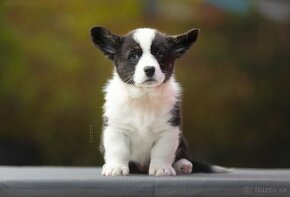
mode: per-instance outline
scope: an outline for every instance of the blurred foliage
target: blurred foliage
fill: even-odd
[[[0,164],[29,165],[102,165],[102,160],[98,147],[102,125],[102,111],[103,97],[102,88],[112,72],[112,64],[92,45],[89,35],[90,28],[97,25],[104,26],[116,33],[123,34],[137,27],[150,26],[172,34],[182,33],[193,27],[201,27],[201,33],[196,45],[176,63],[177,78],[183,87],[183,130],[189,142],[191,153],[194,158],[229,166],[252,167],[290,167],[290,161],[288,144],[290,140],[290,94],[289,90],[290,34],[289,24],[278,24],[262,18],[253,8],[246,14],[227,13],[212,7],[201,1],[158,1],[159,11],[150,12],[145,1],[135,1],[131,0],[119,1],[115,0],[111,1],[75,0],[67,1],[5,0],[0,3],[0,108]]]

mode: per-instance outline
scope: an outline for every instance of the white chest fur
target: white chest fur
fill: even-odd
[[[114,74],[114,78],[109,81],[108,85],[104,89],[106,94],[104,108],[104,116],[108,118],[108,125],[117,129],[128,137],[130,149],[130,160],[145,164],[149,161],[151,148],[156,140],[162,132],[167,132],[173,129],[169,122],[172,115],[171,112],[178,99],[180,92],[180,88],[173,77],[166,83],[160,86],[153,88],[141,88],[125,84],[119,79],[118,75]]]

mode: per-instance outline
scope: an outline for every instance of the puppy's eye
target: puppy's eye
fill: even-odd
[[[160,50],[159,49],[156,53],[157,57],[161,59],[162,58],[164,57],[164,53]]]
[[[136,52],[132,52],[131,54],[130,52],[129,59],[130,61],[134,61],[138,60],[139,56]]]

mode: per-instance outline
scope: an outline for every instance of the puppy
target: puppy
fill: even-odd
[[[93,27],[91,31],[92,40],[96,47],[100,49],[114,64],[113,77],[108,82],[104,89],[105,95],[105,103],[103,107],[104,113],[104,124],[101,148],[104,155],[105,163],[102,170],[102,175],[109,176],[129,175],[129,165],[131,173],[136,171],[146,173],[157,176],[170,176],[178,174],[190,174],[192,171],[192,164],[187,155],[186,145],[180,129],[181,120],[180,111],[180,105],[181,89],[174,76],[174,64],[176,59],[181,57],[196,41],[198,36],[199,30],[195,28],[181,35],[171,36],[162,33],[154,29],[148,28],[142,28],[134,30],[124,36],[120,36],[112,33],[103,27]],[[204,164],[196,163],[197,167],[206,172],[210,172],[214,171],[214,167]]]

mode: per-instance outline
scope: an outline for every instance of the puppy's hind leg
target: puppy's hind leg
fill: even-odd
[[[183,175],[190,174],[192,171],[193,166],[191,162],[190,162],[188,158],[189,158],[187,154],[187,142],[183,135],[181,134],[180,133],[179,143],[178,150],[177,148],[175,162],[173,163],[173,167],[178,175]]]
[[[173,165],[173,167],[178,175],[183,175],[190,174],[192,171],[192,167],[193,167],[191,162],[189,160],[182,158],[184,159],[180,159],[176,161]]]

